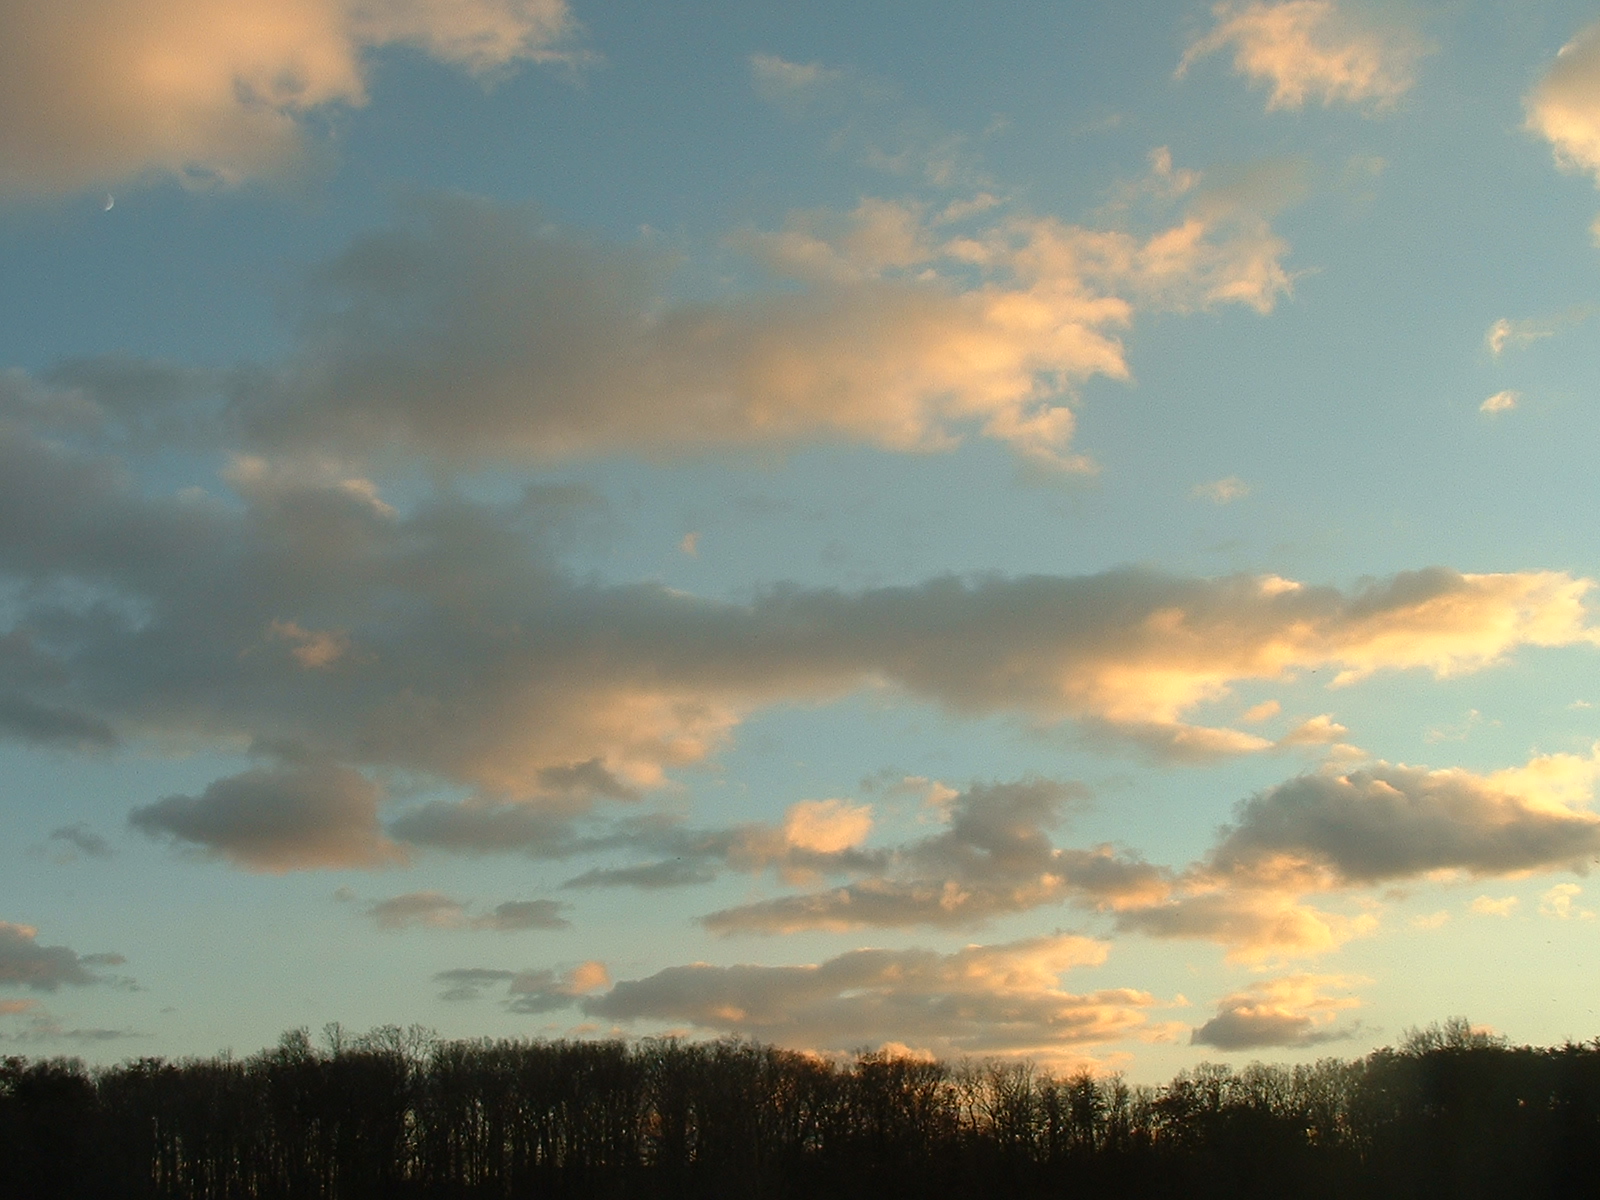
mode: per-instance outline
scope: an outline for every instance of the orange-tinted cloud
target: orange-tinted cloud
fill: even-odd
[[[619,1022],[649,1021],[735,1034],[798,1048],[846,1050],[895,1043],[942,1055],[1012,1054],[1051,1059],[1081,1047],[1117,1040],[1138,1031],[1155,999],[1146,993],[1119,988],[1078,995],[1061,990],[1059,977],[1072,968],[1104,961],[1105,944],[1069,934],[994,945],[972,945],[945,955],[931,950],[855,950],[812,966],[701,965],[671,967],[643,979],[622,982],[582,1003],[585,1013]]]
[[[919,206],[868,198],[850,213],[801,213],[779,232],[747,232],[733,241],[773,275],[773,285],[723,299],[683,303],[663,295],[665,261],[635,247],[602,247],[552,228],[532,214],[460,197],[419,202],[406,226],[363,238],[320,270],[305,301],[301,349],[281,368],[233,377],[234,411],[258,445],[374,453],[390,447],[450,459],[549,460],[626,450],[658,457],[724,447],[844,442],[923,452],[948,448],[973,432],[1005,442],[1030,460],[1064,469],[1084,465],[1071,451],[1074,388],[1089,376],[1128,377],[1120,333],[1142,311],[1187,311],[1240,303],[1266,313],[1292,284],[1282,261],[1289,249],[1249,197],[1205,189],[1194,172],[1178,223],[1149,235],[1020,216],[957,232]]]
[[[1600,184],[1600,22],[1586,27],[1561,49],[1555,62],[1525,100],[1528,129],[1549,140],[1559,163],[1572,169],[1593,173]]]
[[[1332,0],[1287,0],[1281,3],[1225,3],[1214,5],[1215,28],[1187,48],[1176,73],[1181,77],[1198,59],[1232,48],[1234,72],[1271,88],[1267,109],[1300,109],[1308,99],[1320,99],[1325,106],[1337,103],[1354,104],[1369,103],[1374,110],[1390,106],[1411,87],[1421,44],[1415,36],[1402,29],[1369,27]]]
[[[302,156],[302,122],[307,113],[329,103],[362,104],[366,98],[367,52],[378,45],[401,43],[417,46],[436,58],[481,74],[517,60],[550,57],[572,25],[564,0],[271,0],[81,0],[58,4],[5,0],[0,5],[0,135],[0,193],[49,194],[102,185],[155,172],[228,181],[284,170]]]
[[[1363,979],[1305,974],[1296,974],[1255,983],[1219,1002],[1217,1015],[1192,1032],[1191,1044],[1210,1046],[1226,1052],[1274,1047],[1300,1048],[1348,1038],[1355,1032],[1355,1027],[1335,1025],[1340,1014],[1361,1005],[1356,996],[1333,994],[1370,981]]]

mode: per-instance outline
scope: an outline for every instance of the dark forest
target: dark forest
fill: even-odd
[[[91,1070],[75,1059],[5,1059],[0,1067],[0,1198],[64,1200],[79,1197],[224,1198],[810,1197],[1564,1197],[1600,1195],[1600,1041],[1549,1048],[1513,1047],[1453,1019],[1359,1059],[1292,1066],[1204,1064],[1154,1088],[1083,1074],[1060,1078],[1021,1062],[938,1062],[868,1053],[842,1063],[744,1041],[440,1041],[421,1029],[382,1028],[357,1037],[330,1026],[318,1044],[302,1029],[249,1059],[136,1060]]]

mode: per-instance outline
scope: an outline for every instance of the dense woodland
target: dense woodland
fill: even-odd
[[[1203,1065],[1153,1089],[1083,1074],[1060,1079],[1019,1062],[941,1063],[868,1053],[843,1064],[748,1042],[439,1041],[419,1030],[380,1029],[353,1039],[332,1026],[319,1046],[302,1030],[250,1059],[138,1060],[91,1070],[71,1058],[0,1063],[0,1198],[67,1198],[844,1197],[1567,1197],[1600,1195],[1600,1042],[1551,1048],[1510,1047],[1453,1020],[1354,1062],[1331,1059],[1296,1067]]]

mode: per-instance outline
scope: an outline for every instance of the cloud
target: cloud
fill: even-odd
[[[1582,893],[1582,888],[1575,884],[1564,883],[1556,885],[1543,894],[1539,907],[1540,915],[1562,920],[1577,918],[1592,920],[1596,917],[1594,912],[1575,907],[1576,898]]]
[[[1252,492],[1250,486],[1237,476],[1229,476],[1212,482],[1198,485],[1191,492],[1194,498],[1207,500],[1218,505],[1224,505],[1247,496]]]
[[[1561,49],[1553,65],[1525,99],[1526,127],[1551,142],[1558,163],[1567,168],[1594,173],[1600,185],[1600,22],[1587,27]]]
[[[1600,847],[1600,818],[1588,809],[1600,767],[1599,750],[1587,757],[1562,754],[1536,757],[1522,766],[1482,775],[1460,769],[1433,770],[1379,762],[1349,771],[1331,765],[1270,788],[1242,802],[1207,856],[1180,872],[1164,872],[1165,887],[1140,900],[1112,907],[1114,928],[1153,937],[1205,940],[1227,947],[1230,961],[1275,961],[1324,954],[1377,929],[1378,917],[1369,907],[1352,914],[1318,908],[1307,897],[1356,892],[1385,882],[1401,882],[1457,873],[1483,878],[1561,869],[1582,869]],[[1470,906],[1475,913],[1508,916],[1518,900],[1481,897]]]
[[[257,769],[212,782],[200,797],[173,796],[132,811],[129,823],[143,832],[200,847],[247,869],[275,873],[306,869],[386,866],[404,859],[402,850],[382,835],[376,817],[379,789],[354,770],[340,766],[315,765],[280,769]]]
[[[870,806],[853,804],[845,799],[830,799],[817,801],[802,801],[790,806],[783,823],[783,835],[788,845],[820,854],[833,854],[856,847],[869,835],[873,824]]]
[[[49,835],[49,840],[62,842],[71,848],[67,855],[81,855],[91,858],[109,858],[113,854],[105,838],[95,832],[82,822],[75,824],[54,829]]]
[[[55,991],[64,985],[81,987],[108,981],[94,972],[92,967],[121,965],[125,961],[120,955],[104,954],[81,956],[67,947],[42,945],[37,942],[37,930],[30,926],[0,921],[0,986],[26,987],[38,991]]]
[[[1590,319],[1597,310],[1595,304],[1576,305],[1550,316],[1518,320],[1502,318],[1495,321],[1485,335],[1485,346],[1497,360],[1506,350],[1521,350],[1539,341],[1553,337],[1565,328],[1583,323]]]
[[[1210,941],[1228,948],[1228,961],[1254,963],[1319,956],[1336,950],[1350,940],[1373,933],[1378,920],[1368,912],[1353,916],[1321,910],[1301,902],[1297,890],[1270,886],[1251,880],[1218,880],[1198,871],[1169,897],[1155,903],[1123,909],[1114,915],[1118,931],[1139,933],[1156,938]]]
[[[1076,898],[1107,906],[1135,903],[1165,894],[1167,876],[1157,868],[1103,845],[1087,851],[1055,848],[1044,830],[1056,823],[1061,808],[1081,795],[1080,789],[1051,781],[1030,781],[973,786],[950,802],[947,830],[893,851],[864,879],[842,887],[758,902],[716,912],[703,919],[717,933],[788,933],[806,929],[847,930],[869,927],[970,927],[997,916]]]
[[[563,905],[552,900],[512,901],[501,903],[487,913],[472,914],[466,904],[436,891],[420,891],[392,897],[373,903],[367,913],[381,928],[395,930],[411,926],[455,930],[466,929],[505,932],[568,928],[570,923],[559,915]]]
[[[749,61],[752,81],[757,91],[764,99],[779,103],[788,103],[841,83],[845,78],[845,72],[818,63],[802,64],[791,62],[773,54],[759,53],[751,56]]]
[[[1104,943],[1071,935],[1057,935],[995,945],[972,945],[944,955],[930,950],[857,949],[812,966],[718,966],[703,964],[671,967],[640,980],[625,981],[581,1003],[585,1014],[620,1022],[652,1021],[732,1034],[793,1047],[846,1050],[895,1042],[943,1055],[1024,1054],[1047,1060],[1073,1048],[1116,1040],[1138,1031],[1155,1000],[1146,993],[1119,988],[1078,995],[1061,990],[1058,977],[1074,967],[1100,964],[1107,954]]]
[[[1585,808],[1600,770],[1599,750],[1587,757],[1560,754],[1534,758],[1526,766],[1482,776],[1462,769],[1433,770],[1383,763],[1344,773],[1332,767],[1278,785],[1243,802],[1208,861],[1217,872],[1287,873],[1304,870],[1330,872],[1340,885],[1369,884],[1453,869],[1484,877],[1573,866],[1600,852],[1600,817]]]
[[[563,888],[628,887],[651,890],[693,886],[710,882],[719,875],[716,867],[702,860],[676,858],[616,868],[594,868],[563,883]]]
[[[466,851],[507,847],[562,856],[574,842],[571,820],[661,785],[671,770],[715,756],[747,716],[777,703],[830,701],[863,690],[890,692],[967,717],[1006,715],[1043,726],[1065,721],[1156,754],[1186,759],[1272,749],[1271,740],[1237,729],[1193,724],[1194,711],[1242,684],[1324,672],[1344,687],[1378,671],[1418,669],[1449,677],[1495,665],[1520,647],[1592,643],[1587,581],[1551,571],[1469,576],[1436,567],[1341,591],[1272,577],[1187,578],[1131,568],[1089,576],[953,577],[854,591],[779,585],[737,602],[691,595],[653,582],[608,583],[563,572],[557,554],[595,512],[592,496],[541,487],[496,504],[445,493],[396,510],[366,478],[342,468],[231,467],[210,493],[170,492],[134,472],[141,459],[35,433],[16,419],[0,422],[0,571],[21,596],[0,632],[7,682],[29,704],[83,713],[117,734],[234,751],[245,745],[282,762],[143,809],[136,823],[261,870],[382,863],[396,855],[376,825],[378,790],[357,769],[404,773],[411,784],[459,787],[470,799],[419,805],[393,823],[392,837]],[[340,652],[307,666],[285,624],[303,631],[338,631]]]
[[[38,745],[80,749],[105,749],[117,746],[120,740],[107,724],[90,716],[67,709],[38,704],[21,697],[0,695],[0,736],[8,735]]]
[[[1197,60],[1232,47],[1234,71],[1255,83],[1271,86],[1267,110],[1302,108],[1307,99],[1320,99],[1324,106],[1367,103],[1375,111],[1392,106],[1412,85],[1415,66],[1423,51],[1420,41],[1405,29],[1369,27],[1331,0],[1290,0],[1284,3],[1219,3],[1212,8],[1217,26],[1188,47],[1176,71],[1181,78]]]
[[[248,0],[84,0],[64,6],[5,0],[0,5],[0,109],[9,115],[0,130],[0,193],[49,195],[156,174],[230,182],[289,169],[304,159],[306,117],[327,105],[363,105],[371,48],[404,43],[481,76],[516,62],[554,58],[573,25],[563,0],[276,0],[268,6]]]
[[[432,978],[447,986],[440,998],[453,1001],[477,1000],[487,988],[502,983],[506,985],[505,1007],[512,1012],[538,1014],[570,1007],[584,995],[610,985],[610,975],[602,962],[588,961],[562,974],[546,969],[519,971],[479,968],[459,968],[438,973]]]
[[[1520,905],[1520,899],[1514,895],[1496,899],[1486,895],[1480,895],[1473,900],[1469,906],[1471,912],[1477,915],[1507,917]]]
[[[1218,1005],[1217,1015],[1192,1032],[1190,1044],[1210,1046],[1226,1052],[1267,1048],[1303,1048],[1353,1036],[1356,1026],[1333,1026],[1340,1013],[1361,1005],[1357,997],[1329,995],[1329,990],[1343,990],[1371,981],[1344,977],[1298,974],[1254,983],[1242,991],[1225,997]]]
[[[931,187],[983,186],[988,183],[969,147],[970,137],[941,127],[924,112],[907,102],[898,87],[852,68],[833,68],[819,62],[797,63],[766,52],[749,56],[750,78],[755,93],[793,119],[818,118],[828,125],[827,145],[831,151],[847,154],[860,165],[897,176],[915,176]],[[953,201],[954,206],[982,205],[982,199]]]
[[[974,432],[1006,443],[1028,459],[1070,469],[1073,390],[1090,376],[1128,377],[1120,333],[1140,311],[1191,311],[1235,303],[1267,313],[1292,284],[1280,262],[1288,250],[1249,196],[1196,187],[1178,223],[1148,236],[1018,216],[954,236],[920,206],[867,198],[850,213],[799,212],[781,232],[743,232],[732,243],[769,272],[769,284],[723,299],[680,301],[666,295],[667,260],[638,247],[595,245],[524,212],[461,196],[418,200],[402,226],[363,237],[316,271],[299,302],[299,348],[287,363],[223,377],[233,415],[256,446],[367,454],[394,449],[458,460],[546,461],[624,451],[660,458],[711,449],[849,442],[911,453],[945,450]]]
[[[1479,407],[1480,412],[1491,415],[1515,409],[1521,399],[1521,393],[1511,390],[1503,390],[1485,399]]]

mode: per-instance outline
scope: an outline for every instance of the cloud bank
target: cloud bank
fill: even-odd
[[[1342,687],[1380,671],[1418,669],[1446,677],[1493,666],[1521,647],[1594,643],[1585,580],[1552,571],[1470,576],[1435,567],[1344,591],[1271,577],[1184,578],[1132,568],[1090,576],[958,577],[851,592],[781,585],[740,603],[696,597],[651,583],[613,584],[572,578],[555,564],[555,546],[591,506],[582,492],[534,487],[502,504],[445,495],[398,512],[368,480],[332,468],[277,470],[268,462],[234,462],[212,493],[154,493],[129,472],[123,457],[31,433],[24,422],[0,420],[0,572],[20,585],[1,685],[30,705],[71,714],[123,737],[158,736],[191,745],[253,749],[278,763],[218,781],[199,796],[169,798],[137,812],[134,824],[258,870],[384,863],[398,854],[375,824],[380,792],[361,770],[393,771],[470,791],[467,805],[439,802],[408,813],[396,835],[469,850],[563,836],[560,819],[631,798],[723,747],[746,715],[776,703],[825,701],[864,689],[888,689],[963,716],[1007,714],[1031,723],[1070,722],[1163,756],[1192,759],[1273,748],[1263,733],[1193,719],[1200,707],[1225,703],[1233,686],[1326,671]]]
[[[1103,943],[1069,934],[994,945],[972,945],[944,955],[931,950],[855,950],[815,965],[718,967],[702,964],[669,968],[640,980],[625,981],[581,1003],[585,1014],[620,1022],[651,1021],[749,1037],[788,1046],[845,1050],[893,1042],[943,1054],[1029,1054],[1049,1061],[1075,1048],[1116,1040],[1138,1030],[1154,1000],[1149,994],[1120,988],[1075,995],[1060,989],[1059,977],[1072,968],[1100,964],[1107,953]]]

